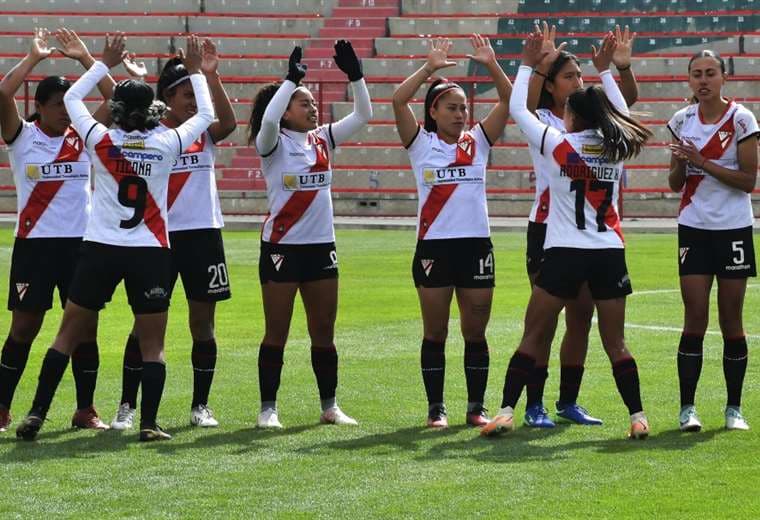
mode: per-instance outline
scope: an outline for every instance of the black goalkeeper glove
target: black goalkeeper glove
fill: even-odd
[[[288,73],[285,79],[291,81],[297,85],[304,77],[308,68],[306,64],[301,64],[302,54],[302,50],[300,46],[296,46],[293,50],[289,58],[288,69]]]
[[[357,81],[363,78],[363,75],[361,62],[356,55],[351,43],[345,40],[338,40],[334,46],[335,52],[334,60],[336,64],[348,77],[351,82]]]

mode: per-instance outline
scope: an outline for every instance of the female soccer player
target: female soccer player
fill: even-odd
[[[564,50],[565,44],[555,47],[555,28],[544,23],[542,48],[549,53],[536,67],[529,83],[528,106],[542,122],[561,131],[566,131],[563,120],[566,101],[570,94],[583,87],[580,64],[577,57]],[[578,424],[599,425],[602,421],[590,415],[577,401],[583,373],[593,312],[593,303],[588,288],[584,284],[576,300],[569,301],[565,309],[566,331],[561,344],[560,357],[561,366],[559,399],[556,403],[557,415],[562,419]],[[549,179],[546,171],[551,169],[551,159],[545,159],[539,148],[528,144],[536,177],[536,192],[528,223],[526,264],[530,282],[533,287],[543,261],[547,218],[550,204]],[[609,69],[610,62],[592,46],[592,59],[599,73],[603,89],[613,104],[621,111],[635,102],[638,96],[638,87],[631,68],[631,55],[635,34],[631,34],[627,26],[623,31],[616,25],[615,34],[618,44],[611,59],[620,73],[621,83],[620,89]],[[524,424],[534,427],[553,427],[554,423],[549,417],[543,403],[544,386],[548,375],[548,358],[536,359],[536,366],[526,387],[526,409]]]
[[[470,38],[475,52],[468,58],[486,67],[497,89],[499,101],[482,121],[469,129],[465,127],[469,118],[467,97],[461,86],[443,79],[435,80],[428,89],[425,99],[424,127],[420,127],[409,103],[421,85],[436,71],[457,64],[446,59],[452,42],[438,38],[432,45],[425,64],[398,87],[393,96],[393,105],[399,137],[408,151],[416,179],[419,200],[417,242],[412,271],[420,302],[423,324],[423,339],[421,347],[421,370],[428,401],[427,426],[435,428],[448,427],[444,396],[445,347],[452,296],[456,293],[460,314],[461,331],[465,342],[464,364],[468,396],[466,423],[477,427],[489,421],[483,404],[490,360],[485,330],[489,321],[495,278],[493,247],[491,243],[485,191],[486,166],[492,144],[500,137],[506,124],[511,84],[498,63],[488,39],[475,34]]]
[[[523,52],[523,64],[519,70],[510,104],[510,112],[530,143],[539,148],[543,156],[552,161],[548,174],[552,199],[548,214],[545,258],[536,280],[526,312],[524,333],[520,345],[510,361],[505,380],[501,410],[482,430],[482,435],[492,435],[514,429],[514,407],[538,359],[544,359],[549,345],[547,338],[554,334],[558,314],[568,301],[576,298],[582,286],[587,283],[598,314],[601,339],[612,364],[617,387],[630,413],[631,426],[629,434],[631,438],[645,438],[650,429],[642,409],[637,366],[624,341],[625,296],[632,291],[625,261],[624,246],[616,204],[623,161],[638,154],[651,133],[627,115],[627,109],[617,110],[600,87],[587,87],[568,96],[564,119],[567,134],[543,123],[526,108],[528,85],[533,68],[542,60],[542,34],[537,31],[527,37]],[[612,34],[605,38],[600,53],[611,58],[616,42]]]
[[[684,305],[684,324],[677,355],[681,408],[679,416],[680,430],[699,431],[702,427],[695,408],[695,393],[701,370],[704,337],[708,323],[710,294],[714,278],[717,278],[719,323],[723,338],[723,368],[727,390],[726,429],[748,430],[749,426],[741,413],[741,396],[748,354],[742,318],[747,278],[756,276],[752,226],[753,216],[750,195],[756,183],[758,161],[757,150],[759,128],[755,116],[743,106],[722,97],[722,88],[727,79],[724,60],[713,51],[705,50],[694,55],[688,65],[689,81],[695,103],[678,111],[668,123],[673,139],[669,183],[672,191],[682,191],[678,222],[680,288]]]
[[[218,57],[215,45],[208,38],[202,43],[203,54],[201,69],[207,80],[216,112],[217,118],[199,139],[187,147],[176,161],[170,177],[168,199],[168,220],[172,262],[170,292],[172,292],[178,276],[181,276],[188,304],[190,330],[193,341],[191,359],[193,370],[193,391],[190,420],[191,425],[206,427],[218,427],[218,422],[207,404],[216,364],[217,348],[214,330],[215,303],[231,297],[221,229],[223,221],[215,179],[215,146],[236,129],[235,113],[218,74]],[[159,78],[156,90],[157,98],[166,104],[168,109],[162,121],[162,128],[176,128],[196,113],[197,106],[188,71],[183,64],[181,55],[166,62]],[[134,418],[142,368],[139,341],[133,330],[128,339],[124,354],[121,404],[110,427],[120,430],[131,428]]]
[[[63,97],[72,124],[92,158],[96,189],[93,194],[93,210],[86,229],[82,251],[72,282],[59,331],[43,362],[31,411],[17,429],[17,436],[27,440],[34,439],[42,425],[71,354],[86,333],[95,327],[99,312],[110,299],[117,284],[124,279],[128,300],[135,316],[135,325],[143,358],[141,421],[140,441],[151,441],[171,438],[155,422],[166,375],[163,348],[169,302],[170,268],[169,240],[166,222],[166,203],[169,175],[175,160],[188,145],[199,138],[213,120],[213,109],[205,79],[200,68],[202,59],[198,37],[189,36],[184,65],[190,73],[198,107],[197,113],[175,129],[159,128],[165,105],[155,102],[152,89],[141,81],[125,80],[116,85],[111,102],[111,117],[117,128],[112,130],[93,119],[82,100],[111,67],[122,61],[126,53],[123,32],[111,38],[108,34],[101,62],[96,62]]]
[[[35,29],[30,52],[0,81],[0,130],[9,150],[9,156],[17,192],[18,213],[9,282],[8,308],[12,313],[10,332],[3,346],[0,361],[0,432],[6,431],[11,422],[10,408],[17,385],[24,371],[32,344],[40,330],[47,310],[52,307],[54,290],[57,286],[62,306],[66,300],[90,210],[90,158],[83,145],[82,138],[72,126],[63,104],[63,96],[72,84],[63,77],[51,76],[39,81],[34,95],[35,113],[26,122],[21,118],[13,96],[37,64],[57,51],[80,62],[87,70],[95,61],[75,32],[63,28],[54,33],[60,46],[57,50],[48,44],[49,32],[45,29]],[[76,387],[77,409],[72,418],[72,427],[106,429],[92,404],[99,362],[95,324],[83,334],[81,343],[72,355],[72,368]],[[108,75],[98,85],[106,101],[112,96],[114,82]],[[105,122],[109,119],[105,102],[96,115],[97,120]]]
[[[334,63],[349,77],[354,97],[354,111],[338,122],[319,126],[316,103],[310,91],[299,84],[306,74],[306,65],[301,64],[302,48],[296,47],[290,55],[288,73],[284,82],[265,86],[255,97],[251,116],[249,141],[261,156],[267,191],[269,213],[263,225],[259,269],[265,320],[265,335],[260,346],[258,362],[261,409],[256,425],[265,428],[281,428],[276,405],[276,398],[296,292],[300,292],[306,313],[311,345],[311,359],[319,390],[322,412],[320,419],[322,423],[354,425],[356,421],[341,411],[336,402],[338,358],[334,342],[334,326],[337,310],[338,282],[338,261],[334,242],[333,215],[330,187],[332,150],[358,132],[372,117],[372,109],[360,62],[349,42],[340,39],[335,45]]]

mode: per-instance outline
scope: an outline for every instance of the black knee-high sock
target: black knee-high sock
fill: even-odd
[[[164,363],[156,362],[144,362],[142,376],[142,393],[140,417],[140,422],[141,428],[153,428],[156,424],[156,419],[158,410],[162,396],[166,377],[166,367]]]
[[[695,403],[695,395],[698,382],[700,377],[703,361],[703,347],[704,335],[698,335],[682,334],[678,348],[677,363],[679,381],[681,406],[692,405]]]
[[[98,346],[96,342],[88,342],[80,344],[71,356],[72,371],[74,378],[76,390],[77,410],[83,410],[91,407],[93,403],[99,365],[99,357]]]
[[[137,396],[143,372],[143,364],[138,337],[129,335],[125,348],[123,363],[122,392],[121,403],[128,403],[131,409],[136,409]]]
[[[0,357],[0,405],[10,409],[15,391],[26,365],[31,347],[31,343],[27,344],[18,342],[14,340],[9,336],[4,343]]]
[[[562,404],[573,404],[577,402],[580,387],[584,372],[584,366],[562,365],[561,367],[560,382],[560,387],[559,402]]]
[[[724,338],[723,370],[727,389],[727,406],[740,406],[744,378],[748,362],[748,350],[745,336],[736,338]]]
[[[526,399],[527,397],[526,407],[543,403],[545,384],[548,377],[548,366],[535,366],[532,371],[526,383]]]
[[[51,348],[50,347],[45,355],[38,380],[38,384],[31,411],[44,417],[47,413],[52,402],[54,395],[67,367],[70,357]]]
[[[312,345],[311,350],[311,360],[313,371],[316,377],[320,398],[322,400],[335,399],[338,375],[338,355],[334,345],[327,347],[317,347]]]
[[[214,375],[217,356],[217,347],[215,339],[211,339],[206,341],[194,341],[192,349],[192,361],[194,380],[192,406],[193,408],[201,404],[206,405]]]
[[[641,402],[639,377],[636,363],[633,358],[627,358],[613,364],[613,374],[619,392],[624,402],[628,409],[630,416],[643,410]]]
[[[486,341],[480,342],[465,342],[464,359],[464,364],[468,398],[468,403],[483,403],[488,379],[490,359],[488,345]]]
[[[444,403],[444,396],[445,352],[445,343],[423,339],[421,347],[421,364],[422,376],[427,398],[429,404]]]
[[[514,409],[525,385],[526,385],[535,367],[535,358],[526,354],[516,351],[511,358],[508,367],[505,378],[501,408],[509,406]]]
[[[275,346],[262,343],[260,346],[258,358],[258,368],[260,395],[262,403],[275,402],[280,383],[281,373],[284,362],[284,346]]]

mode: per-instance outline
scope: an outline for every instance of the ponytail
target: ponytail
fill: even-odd
[[[575,131],[593,128],[598,129],[602,135],[602,151],[601,156],[605,161],[616,162],[632,158],[639,154],[647,140],[653,136],[652,132],[635,119],[619,111],[609,100],[602,88],[598,86],[591,86],[575,92],[568,97],[568,106],[575,117]]]

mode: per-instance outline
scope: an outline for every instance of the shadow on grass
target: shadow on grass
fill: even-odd
[[[265,447],[267,439],[296,435],[320,426],[318,423],[280,430],[265,430],[254,428],[246,428],[235,431],[216,430],[212,433],[207,430],[192,439],[183,441],[182,434],[191,431],[199,431],[193,426],[184,426],[167,430],[173,436],[173,440],[147,443],[138,443],[138,431],[134,430],[127,432],[113,430],[95,433],[66,429],[47,432],[43,430],[36,441],[31,442],[18,440],[12,432],[7,436],[0,437],[0,448],[9,450],[0,456],[0,462],[31,462],[39,460],[46,460],[96,457],[102,454],[112,454],[139,444],[142,449],[149,449],[161,454],[169,455],[191,449],[211,449],[224,446],[239,445],[240,449],[233,453],[244,454]],[[60,442],[49,443],[48,441],[63,438]]]
[[[487,462],[509,462],[555,460],[573,457],[573,452],[580,451],[614,454],[640,451],[671,450],[686,450],[696,445],[708,442],[724,430],[718,429],[689,434],[677,430],[658,433],[643,441],[630,440],[623,435],[612,439],[599,439],[596,427],[587,427],[592,439],[562,443],[556,437],[550,445],[543,441],[562,434],[571,425],[559,425],[551,429],[535,429],[524,427],[502,437],[486,438],[479,436],[478,430],[464,426],[451,427],[445,430],[433,430],[423,427],[404,428],[391,432],[373,434],[355,439],[341,440],[316,444],[299,449],[299,453],[314,454],[328,454],[332,451],[372,450],[374,455],[388,455],[400,452],[412,453],[417,460],[470,459]],[[467,430],[473,435],[463,439],[460,434]]]

